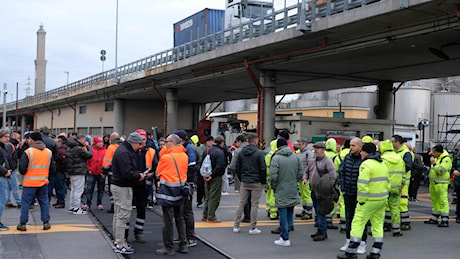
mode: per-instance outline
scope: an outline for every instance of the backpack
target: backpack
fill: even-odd
[[[216,150],[210,153],[207,153],[206,157],[203,160],[200,169],[200,173],[201,175],[206,177],[211,175],[212,173],[212,164],[210,155],[216,151]]]

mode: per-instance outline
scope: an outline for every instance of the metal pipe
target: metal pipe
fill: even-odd
[[[258,94],[258,101],[257,122],[257,127],[256,131],[260,141],[259,144],[261,144],[264,139],[263,133],[264,121],[263,115],[264,105],[264,89],[263,87],[252,70],[249,66],[249,64],[245,58],[244,64],[247,71],[254,84],[256,87]]]
[[[15,131],[18,132],[18,123],[19,125],[18,120],[19,120],[18,115],[18,83],[17,81],[16,88],[16,102],[15,117],[16,121],[15,126]]]
[[[43,105],[48,109],[51,114],[51,120],[50,133],[53,133],[53,126],[54,114],[52,110],[44,103]]]
[[[6,101],[7,89],[7,85],[8,84],[4,83],[3,100],[3,120],[2,127],[5,128],[6,128]]]
[[[157,93],[160,97],[164,104],[164,135],[166,135],[167,127],[167,102],[166,100],[161,94],[156,87],[154,83],[154,81],[151,82],[153,88]]]
[[[76,130],[76,109],[73,105],[68,102],[67,98],[64,99],[65,101],[69,106],[69,108],[70,106],[72,110],[73,108],[74,114],[74,126],[73,128],[75,132]]]

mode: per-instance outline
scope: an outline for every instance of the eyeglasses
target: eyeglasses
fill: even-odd
[[[166,139],[165,143],[171,142],[173,141],[167,140]]]

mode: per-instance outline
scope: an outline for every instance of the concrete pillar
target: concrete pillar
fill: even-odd
[[[268,147],[270,142],[274,136],[275,128],[275,102],[276,90],[275,86],[276,80],[276,74],[273,72],[260,72],[260,82],[264,89],[264,97],[263,112],[262,110],[263,116],[263,132],[265,144],[265,147]]]
[[[393,83],[388,81],[383,81],[378,84],[378,108],[376,112],[377,119],[393,120],[394,101],[394,97],[392,93]]]
[[[20,124],[21,128],[20,129],[21,133],[24,133],[26,130],[27,127],[26,118],[27,120],[26,116],[21,116],[21,126]]]
[[[7,124],[9,127],[9,129],[14,129],[13,125],[12,124],[12,117],[9,117],[8,115],[7,120]]]
[[[115,99],[114,102],[114,131],[119,133],[121,135],[120,136],[127,133],[124,133],[124,104],[123,100],[119,99]]]
[[[167,94],[166,92],[167,112],[167,127],[165,135],[166,136],[169,134],[173,133],[177,130],[178,124],[177,125],[178,119],[178,90],[176,89],[168,89]]]

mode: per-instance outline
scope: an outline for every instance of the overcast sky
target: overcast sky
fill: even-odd
[[[35,65],[37,41],[37,31],[42,23],[46,32],[46,49],[45,54],[47,65],[46,91],[63,86],[67,83],[67,70],[70,83],[98,73],[102,71],[102,63],[100,59],[100,52],[103,48],[107,52],[103,70],[114,69],[115,62],[116,0],[79,0],[75,1],[53,0],[18,0],[14,1],[3,1],[0,10],[0,23],[3,31],[0,43],[0,90],[6,82],[8,90],[7,102],[16,101],[16,83],[19,84],[19,99],[25,98],[29,81],[31,90],[30,95],[34,94]],[[189,16],[206,8],[219,9],[225,9],[225,0],[119,0],[118,11],[118,65],[123,65],[173,47],[173,24]],[[276,10],[284,6],[285,0],[274,0]],[[287,5],[295,4],[298,0],[287,0]],[[0,101],[3,104],[3,96]]]

